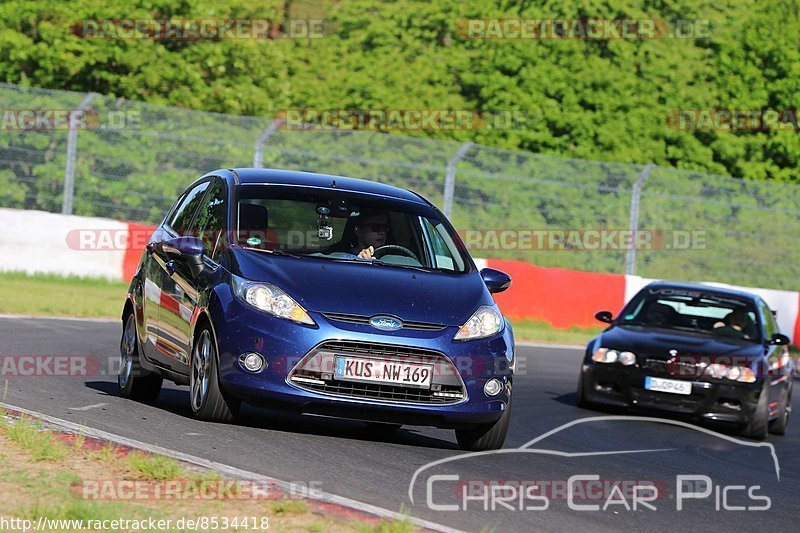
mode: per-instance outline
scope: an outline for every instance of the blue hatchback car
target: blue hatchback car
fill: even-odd
[[[505,273],[486,268],[479,271],[452,225],[432,203],[414,192],[354,178],[279,170],[241,169],[214,171],[197,180],[178,199],[149,240],[129,289],[122,314],[121,364],[118,379],[121,396],[142,401],[156,400],[164,378],[190,387],[191,412],[201,420],[232,422],[242,402],[362,420],[384,430],[411,424],[454,429],[460,447],[471,451],[501,448],[509,423],[514,364],[514,333],[490,295],[507,289],[512,281]]]

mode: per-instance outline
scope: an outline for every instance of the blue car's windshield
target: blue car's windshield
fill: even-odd
[[[313,188],[261,185],[242,185],[237,188],[236,237],[237,244],[248,249],[271,252],[286,255],[311,257],[330,260],[371,262],[377,264],[428,269],[458,273],[469,271],[471,267],[461,240],[446,222],[439,219],[435,211],[424,205],[342,191]]]

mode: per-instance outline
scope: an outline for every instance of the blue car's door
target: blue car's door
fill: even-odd
[[[188,361],[190,326],[190,321],[197,298],[196,291],[191,290],[188,279],[191,274],[185,264],[168,256],[156,247],[152,255],[159,271],[154,277],[158,279],[159,290],[158,312],[156,323],[156,356],[161,363],[171,368],[184,372]],[[189,190],[172,216],[163,226],[162,241],[183,236],[194,236],[192,223],[203,204],[209,181],[204,181]]]

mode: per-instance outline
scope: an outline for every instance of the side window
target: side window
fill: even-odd
[[[192,227],[197,229],[196,235],[204,242],[207,255],[216,261],[221,254],[225,244],[221,241],[221,236],[224,235],[227,206],[225,199],[225,188],[221,181],[214,181],[205,199],[204,205],[198,214]]]
[[[434,257],[434,268],[461,272],[464,271],[465,266],[460,256],[457,251],[456,246],[452,241],[441,223],[434,224],[426,218],[421,219],[428,237],[430,247]]]
[[[772,311],[766,303],[762,299],[760,302],[761,311],[764,318],[764,333],[766,338],[769,339],[775,334],[779,332],[773,316]]]
[[[203,199],[203,195],[210,182],[204,182],[191,189],[181,202],[168,223],[170,227],[180,235],[184,235],[189,226]]]

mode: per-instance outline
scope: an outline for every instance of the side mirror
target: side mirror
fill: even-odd
[[[601,311],[597,313],[596,312],[595,317],[598,321],[606,323],[610,323],[609,324],[613,322],[613,316],[611,312],[607,311]]]
[[[790,344],[790,339],[785,335],[779,333],[775,333],[769,341],[769,344],[772,345],[785,346]]]
[[[509,275],[501,271],[489,268],[485,268],[480,271],[481,277],[486,285],[490,293],[496,293],[503,292],[511,286],[512,281]]]
[[[203,264],[202,257],[205,251],[205,248],[202,241],[196,237],[180,237],[167,240],[159,244],[160,249],[168,258],[186,263],[190,268],[193,274],[196,275],[203,270]]]

